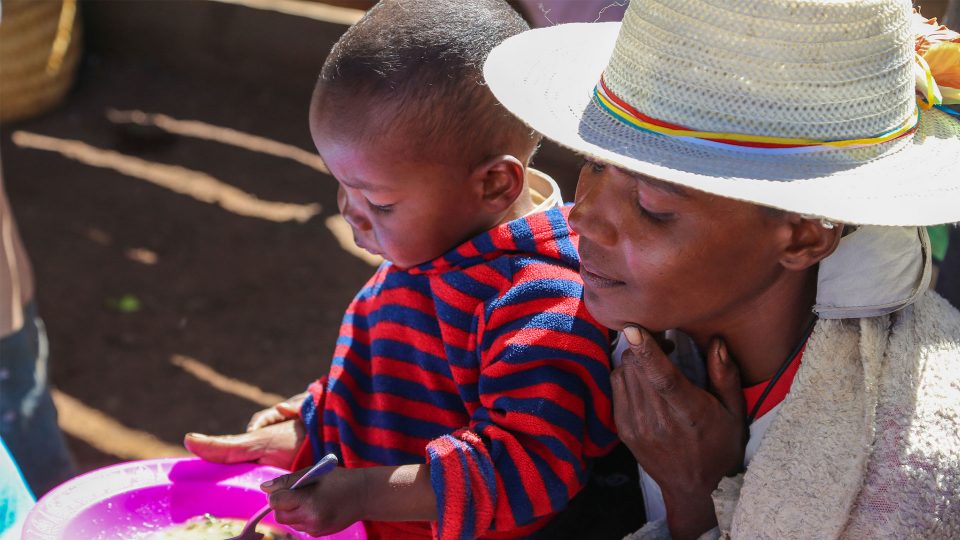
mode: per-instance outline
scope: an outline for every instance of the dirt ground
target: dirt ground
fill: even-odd
[[[185,432],[229,433],[241,430],[251,414],[275,397],[295,394],[327,369],[342,311],[375,267],[342,248],[326,221],[336,213],[334,180],[295,160],[157,128],[110,121],[108,110],[156,112],[175,119],[200,121],[211,129],[226,127],[312,152],[305,116],[311,82],[322,59],[321,51],[306,60],[266,54],[262,40],[291,34],[324,52],[344,27],[303,21],[235,6],[210,6],[205,2],[177,2],[173,12],[149,2],[135,2],[138,12],[104,2],[87,13],[89,48],[75,88],[61,107],[43,117],[1,127],[0,149],[7,191],[35,268],[40,314],[45,319],[51,343],[52,379],[64,429],[81,471],[123,460],[175,454]],[[208,70],[198,58],[219,59],[205,47],[229,52],[231,44],[199,33],[166,37],[151,55],[151,35],[136,35],[136,18],[153,18],[170,28],[188,20],[196,28],[214,28],[236,42],[235,50],[254,47],[262,54],[232,71],[228,61]],[[320,205],[320,212],[306,222],[270,220],[266,211],[251,217],[194,192],[198,185],[212,185],[215,198],[233,194],[245,201]],[[539,165],[558,176],[569,199],[574,175],[570,157],[548,148]],[[297,77],[270,72],[279,65]],[[160,173],[167,181],[143,179]],[[189,43],[191,50],[178,50],[178,43]]]

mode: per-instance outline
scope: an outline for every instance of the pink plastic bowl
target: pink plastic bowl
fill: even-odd
[[[23,530],[23,540],[135,540],[206,513],[222,518],[247,519],[267,502],[258,486],[265,481],[286,473],[281,469],[251,464],[221,465],[193,458],[147,460],[118,464],[93,471],[66,482],[44,496],[28,514]],[[322,537],[331,540],[365,540],[366,536],[362,524],[357,523],[335,535]],[[261,522],[305,540],[313,537],[277,525],[271,514]]]

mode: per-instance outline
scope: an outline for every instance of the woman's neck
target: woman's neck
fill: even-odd
[[[718,336],[725,341],[728,350],[740,369],[741,380],[744,387],[760,383],[771,378],[803,337],[814,317],[812,310],[816,296],[817,267],[813,267],[805,273],[785,276],[751,301],[739,306],[720,320],[696,329],[685,330],[703,351],[707,350],[710,340]]]

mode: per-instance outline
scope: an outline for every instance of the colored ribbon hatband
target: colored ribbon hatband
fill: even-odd
[[[917,96],[916,100],[920,108],[926,110],[936,106],[942,105],[943,101],[942,94],[934,78],[929,65],[924,58],[919,53],[915,53],[915,61],[918,69],[916,74],[917,82]]]
[[[935,105],[934,107],[941,111],[950,115],[957,118],[960,118],[960,111],[957,110],[949,106],[941,105]]]
[[[609,89],[602,76],[594,92],[595,102],[603,109],[625,124],[639,130],[680,139],[689,143],[722,148],[752,153],[775,154],[790,154],[870,146],[886,142],[908,135],[916,130],[919,119],[919,110],[898,128],[873,137],[856,139],[823,141],[807,139],[698,131],[652,118],[643,114],[622,100]]]
[[[915,57],[916,67],[915,74],[917,82],[916,100],[921,109],[928,110],[932,108],[936,108],[955,117],[960,116],[957,111],[948,106],[960,104],[960,89],[954,88],[944,85],[940,85],[936,80],[926,59],[918,53]],[[956,45],[960,51],[960,43],[947,43],[946,45]]]

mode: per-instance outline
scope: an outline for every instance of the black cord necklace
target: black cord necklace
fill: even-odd
[[[762,404],[792,362],[807,342],[818,318],[813,317],[799,342],[791,353],[786,358],[775,374],[767,384],[748,416],[747,423],[749,425],[753,423],[760,409]]]

